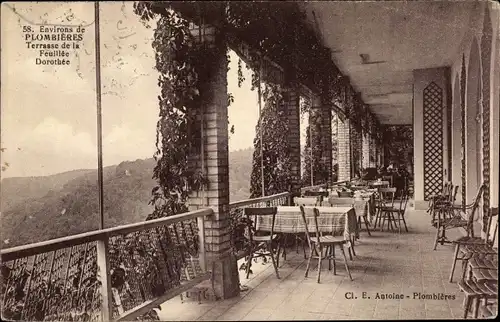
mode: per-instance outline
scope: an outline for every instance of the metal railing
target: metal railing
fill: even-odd
[[[90,321],[133,320],[147,313],[165,301],[182,293],[210,277],[206,269],[204,219],[213,214],[213,209],[204,209],[172,216],[75,235],[1,250],[2,270],[2,318],[9,320],[37,320]]]

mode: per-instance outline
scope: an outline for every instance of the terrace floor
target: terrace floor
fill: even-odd
[[[316,283],[316,264],[313,260],[308,278],[303,278],[306,264],[302,252],[290,251],[280,270],[281,279],[276,278],[272,265],[259,263],[252,265],[254,273],[248,281],[240,270],[240,279],[249,289],[236,298],[214,302],[205,300],[200,305],[195,301],[181,303],[179,296],[162,304],[159,312],[160,319],[169,321],[206,320],[315,320],[374,319],[451,319],[462,318],[463,311],[462,307],[463,297],[455,283],[448,282],[454,248],[450,245],[439,245],[436,251],[432,251],[435,229],[430,224],[430,217],[423,211],[409,210],[406,214],[409,232],[398,233],[374,231],[370,237],[363,230],[355,248],[357,256],[349,264],[353,281],[347,277],[343,264],[337,265],[337,275],[333,275],[333,271],[328,271],[328,263],[324,261],[320,284]],[[441,300],[413,299],[413,293],[456,295],[454,300]],[[404,294],[405,299],[375,299],[377,293]],[[459,235],[460,231],[453,231],[448,234],[451,239]],[[462,266],[457,264],[456,277],[460,276]],[[345,299],[351,291],[358,299]],[[362,292],[366,292],[367,298],[362,300]]]

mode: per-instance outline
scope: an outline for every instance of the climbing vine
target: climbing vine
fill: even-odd
[[[210,97],[202,97],[201,93],[209,93],[204,87],[219,65],[215,63],[206,64],[207,61],[216,62],[227,49],[216,29],[214,37],[215,41],[208,46],[203,39],[197,38],[196,31],[201,38],[201,31],[194,28],[188,21],[172,10],[166,10],[159,16],[152,45],[155,51],[156,69],[159,73],[158,84],[160,88],[159,103],[159,118],[157,122],[157,134],[155,159],[157,163],[154,169],[153,176],[159,184],[152,191],[152,202],[155,206],[155,210],[147,219],[162,217],[187,211],[186,202],[190,191],[199,190],[208,182],[203,173],[190,167],[189,158],[199,150],[201,139],[195,120],[196,116],[200,113],[200,107]],[[137,2],[134,6],[135,12],[145,21],[155,18],[156,14],[148,9],[148,3]],[[229,94],[228,99],[228,105],[232,102],[233,98]]]
[[[270,195],[290,190],[289,189],[291,181],[291,162],[287,134],[288,136],[288,125],[282,89],[280,85],[268,83],[264,83],[262,94],[264,105],[256,129],[256,136],[254,140],[254,151],[251,178],[250,198],[262,197],[262,192],[266,195]],[[262,180],[262,165],[263,167],[263,183]],[[262,190],[262,184],[264,184],[264,189]],[[259,138],[262,134],[262,140]]]

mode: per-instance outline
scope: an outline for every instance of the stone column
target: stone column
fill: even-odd
[[[350,148],[350,126],[348,118],[343,121],[339,119],[338,126],[338,180],[341,181],[351,180],[351,171]]]
[[[310,124],[312,139],[313,143],[318,141],[319,145],[317,153],[313,153],[315,159],[314,161],[315,167],[318,171],[314,172],[314,179],[315,183],[330,183],[332,176],[332,143],[331,110],[331,106],[319,96],[314,96],[313,103],[311,111]]]
[[[362,141],[362,166],[364,169],[370,167],[370,139],[369,134],[364,131],[363,130]]]
[[[289,126],[288,141],[290,149],[290,156],[292,164],[292,181],[291,192],[299,192],[301,184],[300,181],[301,174],[300,139],[300,107],[299,103],[300,97],[296,84],[290,83],[286,85],[284,93],[284,98],[287,111]]]
[[[205,222],[205,239],[207,264],[207,270],[214,270],[214,281],[216,296],[224,299],[233,297],[239,294],[239,276],[236,261],[231,255],[229,216],[229,182],[228,159],[228,115],[227,104],[228,100],[227,87],[227,75],[228,69],[225,50],[222,50],[216,59],[211,61],[213,68],[210,78],[200,90],[201,100],[204,104],[198,109],[194,126],[199,129],[203,143],[191,160],[193,168],[198,169],[205,174],[209,182],[204,191],[194,192],[190,195],[189,202],[190,210],[209,207],[213,209],[214,213],[213,217]],[[210,34],[211,29],[207,27],[206,34]],[[214,41],[222,41],[218,39]]]

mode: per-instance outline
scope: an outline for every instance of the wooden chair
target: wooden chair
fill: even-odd
[[[395,196],[397,188],[379,188],[378,190],[377,203],[375,207],[376,213],[375,217],[374,228],[376,228],[378,223],[380,226],[382,232],[383,230],[383,226],[385,222],[387,214],[382,211],[385,209],[392,209],[394,206]],[[390,223],[388,220],[388,227]]]
[[[340,198],[330,197],[327,201],[322,203],[322,206],[326,204],[331,207],[345,205],[350,207],[354,207],[353,201],[352,198]],[[350,247],[348,248],[348,252],[350,260],[353,260],[353,255],[356,256],[355,249],[355,242],[356,236],[351,236],[350,243]],[[363,217],[368,234],[371,236],[371,234],[368,225],[369,225],[365,215],[359,217],[356,213],[357,219],[357,223],[359,231],[361,228],[361,217]]]
[[[307,278],[312,258],[318,258],[318,265],[317,282],[320,283],[321,269],[322,260],[327,259],[329,260],[329,270],[331,270],[333,261],[333,268],[334,276],[336,273],[336,264],[335,247],[339,247],[342,254],[343,259],[348,276],[352,281],[352,277],[350,273],[344,249],[344,245],[348,242],[345,238],[343,233],[345,228],[345,223],[346,219],[345,216],[338,216],[339,221],[335,223],[334,228],[336,230],[331,233],[340,233],[340,236],[328,235],[323,235],[323,231],[319,229],[318,220],[320,214],[318,208],[306,208],[300,206],[303,221],[305,228],[307,238],[310,248],[310,252],[305,272],[305,276]],[[312,218],[314,222],[315,231],[314,232],[314,237],[309,230],[307,221],[307,217]],[[323,257],[323,250],[325,250],[325,254]],[[314,254],[316,251],[316,257]]]
[[[405,218],[405,213],[409,197],[407,192],[403,190],[400,195],[398,202],[399,206],[387,207],[382,207],[381,210],[386,216],[381,216],[389,221],[388,226],[394,224],[395,227],[398,227],[399,233],[401,233],[401,221],[403,221],[405,227],[406,233],[408,230]],[[383,223],[382,226],[383,228]]]
[[[481,185],[473,202],[470,204],[464,207],[456,205],[448,205],[439,210],[437,214],[437,229],[434,247],[434,250],[436,250],[438,242],[440,242],[442,246],[445,243],[452,243],[446,236],[446,230],[461,228],[466,230],[467,237],[474,237],[473,224],[475,215],[479,207],[479,203],[483,192],[486,186]]]
[[[311,206],[315,207],[317,206],[321,206],[322,201],[324,196],[324,192],[320,192],[322,193],[314,196],[302,197],[297,197],[293,199],[294,205],[299,206],[304,206],[308,207]],[[307,238],[304,232],[295,234],[295,238],[296,252],[298,255],[299,243],[302,247],[303,251],[304,259],[307,259],[307,256],[305,246],[305,242]],[[329,192],[326,192],[327,197]],[[286,261],[286,254],[285,257]]]
[[[278,272],[277,259],[275,256],[273,248],[273,242],[277,240],[278,235],[274,233],[274,228],[277,211],[277,207],[265,207],[261,208],[245,208],[244,211],[248,224],[247,230],[248,234],[247,236],[250,246],[246,264],[246,278],[248,279],[250,274],[251,264],[254,258],[270,256],[272,261],[276,276],[279,280],[280,277]],[[262,235],[256,235],[257,229],[257,223],[260,216],[272,216],[272,222],[270,230],[270,233],[266,232]],[[278,245],[278,247],[278,257],[280,250]]]
[[[465,281],[459,281],[458,285],[460,290],[465,293],[464,306],[464,313],[463,318],[466,319],[471,311],[473,304],[474,306],[473,317],[478,318],[479,306],[482,299],[486,307],[488,300],[493,299],[498,299],[498,281],[489,280],[485,280],[475,281],[471,280]],[[494,274],[498,276],[498,271]]]
[[[432,204],[431,213],[430,211],[431,217],[431,224],[437,228],[437,224],[436,215],[442,214],[446,214],[450,213],[447,210],[455,205],[456,197],[458,192],[459,186],[455,186],[450,182],[448,186],[447,185],[447,190],[446,194],[441,196],[441,198],[435,198]]]
[[[457,261],[461,260],[463,269],[462,274],[462,280],[465,278],[467,271],[471,269],[490,268],[494,269],[496,268],[491,261],[488,255],[496,255],[497,253],[493,246],[497,237],[498,225],[498,208],[494,209],[496,210],[490,209],[486,235],[484,239],[480,237],[472,237],[468,234],[452,242],[455,244],[455,251],[450,276],[449,281],[452,282]],[[491,233],[492,226],[494,226],[494,232]],[[493,220],[496,223],[493,225]]]

